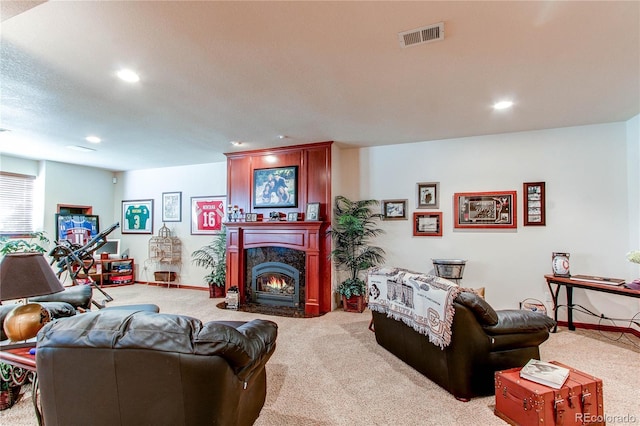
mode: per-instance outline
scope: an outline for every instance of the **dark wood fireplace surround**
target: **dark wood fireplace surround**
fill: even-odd
[[[237,205],[246,212],[261,213],[268,220],[257,222],[227,222],[227,287],[238,286],[240,303],[246,303],[246,280],[245,249],[272,246],[289,248],[304,251],[306,255],[306,274],[304,310],[306,316],[319,316],[331,310],[331,266],[329,258],[330,248],[330,238],[325,235],[330,224],[331,188],[331,142],[323,142],[313,144],[227,154],[228,204]],[[276,208],[256,209],[252,207],[253,170],[258,169],[281,167],[298,165],[298,203],[296,208]],[[268,221],[269,212],[275,210],[284,213],[293,212],[304,213],[307,203],[320,202],[319,221]]]

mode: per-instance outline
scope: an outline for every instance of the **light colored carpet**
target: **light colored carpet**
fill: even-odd
[[[248,320],[259,317],[274,320],[279,326],[277,349],[267,365],[268,391],[266,402],[256,426],[287,425],[449,425],[466,424],[505,425],[493,412],[494,397],[476,398],[466,404],[459,401],[378,345],[372,332],[368,330],[370,311],[358,314],[335,311],[316,318],[286,318],[217,309],[216,305],[222,299],[209,299],[207,292],[137,284],[109,289],[115,300],[108,306],[142,303],[154,303],[160,306],[161,312],[191,315],[205,322],[211,320]],[[541,359],[556,360],[604,379],[604,405],[607,416],[626,416],[640,423],[640,409],[637,403],[637,390],[640,386],[640,375],[638,368],[640,339],[626,333],[617,343],[618,334],[609,333],[605,336],[596,331],[569,331],[561,329],[541,346]],[[27,394],[11,409],[0,412],[0,425],[35,425],[36,421],[28,389]]]

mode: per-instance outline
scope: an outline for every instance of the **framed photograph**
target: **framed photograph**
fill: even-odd
[[[257,222],[257,214],[255,213],[246,213],[245,218],[245,222]]]
[[[421,183],[417,183],[417,208],[428,208],[435,209],[439,208],[439,182],[423,182]]]
[[[163,192],[162,195],[162,222],[182,222],[181,212],[182,213],[182,192]]]
[[[408,199],[400,200],[382,200],[382,216],[383,220],[408,220],[407,209]]]
[[[226,194],[219,196],[205,196],[191,197],[191,235],[198,235],[218,234],[222,231],[222,227],[225,216],[225,212]]]
[[[313,203],[307,203],[305,218],[306,221],[318,221],[319,219],[319,212],[320,204],[319,202],[315,202]]]
[[[124,234],[153,234],[153,202],[152,198],[147,200],[122,200],[122,210],[121,233]]]
[[[525,182],[523,186],[524,210],[523,208],[524,226],[545,226],[546,222],[545,199],[545,182]]]
[[[292,207],[297,207],[298,189],[298,166],[285,167],[262,169],[256,169],[253,173],[253,208]]]
[[[67,240],[74,244],[83,246],[99,233],[99,217],[95,215],[75,214],[55,214],[56,226],[56,232],[55,237],[57,241]]]
[[[454,193],[454,228],[517,228],[517,198],[516,191],[497,191],[495,192],[484,192]]]
[[[287,221],[298,221],[298,212],[288,212],[287,215]]]
[[[426,213],[418,212],[414,212],[413,217],[413,236],[442,236],[442,212],[432,212]]]

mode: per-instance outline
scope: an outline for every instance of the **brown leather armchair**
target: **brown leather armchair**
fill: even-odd
[[[543,314],[522,310],[495,310],[482,298],[471,292],[461,292],[454,301],[455,314],[453,318],[451,343],[443,349],[429,342],[428,337],[417,332],[413,328],[382,313],[372,312],[376,341],[386,349],[461,400],[466,401],[475,396],[490,395],[494,393],[494,371],[523,366],[532,358],[540,359],[539,345],[548,339],[550,330],[555,325],[555,321]]]
[[[266,398],[266,364],[276,348],[277,326],[274,322],[258,319],[248,322],[203,322],[187,316],[115,309],[103,310],[79,315],[46,325],[38,334],[36,358],[44,423],[49,426],[77,424],[106,425],[250,425],[257,419]]]

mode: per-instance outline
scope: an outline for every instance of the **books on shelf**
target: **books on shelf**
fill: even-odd
[[[602,284],[612,285],[617,286],[625,284],[625,280],[623,279],[603,277],[586,275],[573,275],[569,278],[572,280],[576,280],[595,283]]]
[[[551,387],[555,389],[560,389],[568,377],[570,370],[566,368],[553,364],[535,359],[531,359],[520,371],[520,377],[525,379]]]

